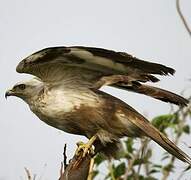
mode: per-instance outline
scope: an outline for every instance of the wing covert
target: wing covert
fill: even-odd
[[[132,79],[143,82],[149,81],[156,82],[160,80],[152,74],[157,74],[164,75],[173,74],[175,71],[171,68],[160,64],[144,61],[123,52],[117,52],[100,48],[76,46],[70,47],[52,47],[41,50],[29,56],[20,62],[16,70],[20,73],[28,73],[40,77],[43,81],[47,81],[51,79],[53,75],[58,76],[63,78],[62,73],[66,68],[74,68],[76,67],[82,70],[86,70],[89,74],[92,71],[97,72],[98,76],[119,75],[126,75],[131,77]]]

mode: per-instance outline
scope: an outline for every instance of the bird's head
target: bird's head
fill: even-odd
[[[43,83],[39,80],[35,78],[28,80],[17,83],[13,86],[13,88],[6,91],[5,95],[6,99],[8,96],[15,96],[20,98],[26,101],[31,98],[37,95],[37,93],[41,90],[42,90]]]

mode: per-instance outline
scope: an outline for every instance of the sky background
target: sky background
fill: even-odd
[[[0,109],[1,116],[0,121],[0,180],[20,180],[24,173],[24,167],[29,168],[32,172],[43,176],[42,179],[47,180],[58,179],[60,164],[63,158],[62,155],[64,143],[68,143],[68,157],[72,157],[74,151],[76,142],[86,139],[80,136],[71,135],[60,131],[49,126],[40,121],[35,115],[31,113],[27,105],[21,100],[17,98],[10,98],[6,101],[4,97],[5,91],[17,82],[30,77],[29,75],[20,74],[16,73],[15,68],[19,61],[32,53],[45,47],[62,45],[66,46],[77,45],[102,47],[119,51],[125,51],[137,57],[147,60],[164,64],[175,68],[177,72],[174,77],[162,77],[162,81],[156,85],[178,93],[187,88],[185,96],[191,95],[191,83],[187,80],[191,78],[191,40],[184,27],[176,11],[175,0],[149,0],[145,1],[135,0],[83,0],[79,1],[73,0],[68,1],[64,0],[35,0],[31,1],[25,0],[0,0]],[[169,112],[169,105],[147,97],[111,88],[104,88],[105,91],[118,97],[137,109],[141,113],[147,114],[149,118]],[[186,18],[191,27],[191,1],[187,0],[181,0],[181,7]],[[187,148],[181,141],[180,146],[191,156],[191,150]],[[181,170],[185,167],[183,163],[180,163],[177,172]],[[191,175],[187,173],[185,177],[189,179]],[[157,150],[161,150],[160,146],[156,146]],[[171,176],[175,180],[176,173]]]

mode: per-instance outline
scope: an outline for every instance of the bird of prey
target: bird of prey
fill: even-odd
[[[102,86],[107,85],[138,93],[144,94],[163,101],[173,103],[180,106],[186,106],[188,101],[182,97],[171,92],[158,88],[144,84],[147,82],[156,82],[160,80],[154,75],[163,75],[174,74],[175,70],[169,67],[160,64],[144,61],[130,55],[124,52],[117,52],[100,48],[76,46],[70,47],[50,47],[36,52],[22,60],[17,66],[16,71],[20,73],[28,73],[37,77],[23,82],[18,83],[11,89],[6,92],[5,96],[16,96],[24,100],[29,106],[32,112],[36,114],[40,119],[49,125],[69,133],[86,136],[89,140],[88,143],[80,145],[79,150],[83,150],[84,156],[88,152],[93,144],[95,147],[95,152],[101,152],[110,157],[114,157],[119,149],[119,139],[125,136],[130,137],[140,137],[145,136],[150,138],[160,145],[167,151],[179,159],[190,164],[191,164],[191,158],[179,148],[162,133],[156,128],[143,116],[134,109],[119,99],[99,90]]]

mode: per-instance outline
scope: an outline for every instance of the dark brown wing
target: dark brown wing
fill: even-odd
[[[187,101],[179,96],[169,92],[161,89],[142,85],[138,82],[145,82],[150,81],[155,82],[159,80],[153,74],[165,75],[172,74],[175,72],[172,68],[159,64],[144,61],[123,52],[117,52],[100,48],[87,47],[77,46],[71,47],[53,47],[44,49],[37,52],[29,56],[20,62],[17,68],[17,72],[24,73],[28,73],[36,76],[40,78],[45,82],[57,83],[61,83],[64,81],[68,81],[76,78],[79,80],[74,82],[84,86],[88,84],[88,87],[100,88],[103,85],[109,85],[144,94],[159,99],[163,101],[171,102],[180,105],[186,105]],[[116,81],[116,78],[112,79],[107,82],[103,84],[98,83],[98,87],[94,86],[96,81],[97,82],[104,77],[109,76],[118,76],[124,77],[129,80],[126,82],[123,78]]]
[[[191,158],[184,152],[179,148],[162,133],[156,128],[143,116],[133,108],[127,104],[120,100],[104,92],[97,90],[93,91],[101,98],[102,98],[105,103],[104,109],[105,117],[109,117],[103,119],[110,124],[109,128],[105,128],[114,135],[118,135],[119,137],[124,136],[137,137],[146,136],[150,138],[171,154],[175,156],[177,158],[191,165]],[[111,151],[106,151],[106,153],[110,153],[111,155],[115,152]],[[113,113],[115,114],[114,119],[110,118],[113,117],[112,114]],[[113,142],[115,143],[115,147],[117,147],[117,142]],[[111,110],[111,105],[113,105],[113,107]],[[104,148],[103,151],[105,150]]]
[[[160,64],[148,62],[141,60],[126,53],[122,52],[115,52],[115,51],[98,48],[77,46],[71,47],[52,47],[41,50],[29,56],[20,62],[17,68],[17,72],[22,73],[27,73],[32,74],[39,77],[43,80],[45,73],[47,81],[47,72],[49,72],[49,74],[60,75],[62,70],[59,70],[57,74],[55,69],[61,69],[61,67],[77,67],[95,71],[100,73],[102,76],[106,75],[121,74],[129,76],[130,75],[134,80],[143,81],[141,82],[151,81],[155,82],[160,80],[151,74],[158,74],[162,75],[173,74],[175,71],[171,68]],[[47,71],[48,67],[49,71]]]
[[[157,129],[146,119],[140,114],[133,109],[134,108],[128,107],[126,105],[126,111],[127,119],[133,123],[134,123],[134,125],[141,129],[145,134],[157,143],[167,151],[179,159],[191,165],[191,158],[179,148],[162,133]]]
[[[70,48],[77,48],[80,50],[84,50],[89,52],[93,54],[94,57],[100,57],[108,59],[110,59],[114,62],[124,64],[122,65],[127,66],[130,68],[139,70],[145,73],[152,74],[159,74],[161,75],[174,74],[175,70],[169,67],[156,63],[149,62],[142,60],[139,59],[125,52],[118,52],[101,48],[89,47],[78,46],[74,46]]]
[[[145,85],[139,82],[134,80],[131,76],[117,75],[114,75],[110,76],[105,76],[95,83],[94,87],[97,89],[105,85],[107,85],[130,91],[146,95],[165,102],[169,102],[180,106],[186,106],[189,102],[188,100],[176,94],[166,90],[151,86],[147,85]]]

